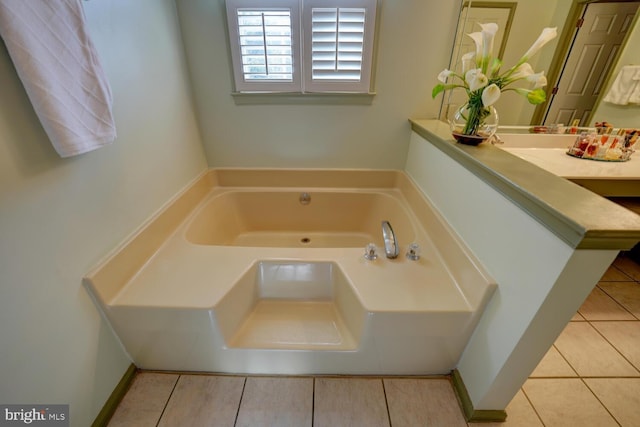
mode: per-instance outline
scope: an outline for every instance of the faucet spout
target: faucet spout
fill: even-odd
[[[393,259],[397,258],[399,253],[399,249],[397,241],[393,230],[389,221],[384,220],[386,221],[382,221],[382,228],[383,238],[384,242],[385,254],[387,258]]]

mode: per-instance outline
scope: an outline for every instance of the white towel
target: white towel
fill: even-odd
[[[634,83],[629,99],[629,103],[632,104],[640,104],[640,67],[637,67],[637,69],[633,77]]]
[[[0,0],[0,33],[37,115],[54,147],[61,157],[67,157],[88,152],[112,142],[117,137],[112,111],[112,96],[106,76],[99,62],[97,54],[89,35],[81,0]]]
[[[640,66],[634,65],[628,65],[622,67],[605,98],[604,101],[615,104],[622,105],[627,105],[631,103],[640,103]]]

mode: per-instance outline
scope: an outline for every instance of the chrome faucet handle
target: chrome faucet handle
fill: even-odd
[[[407,258],[414,261],[419,260],[420,258],[421,249],[418,243],[412,242],[408,247],[408,249],[406,255]]]
[[[376,260],[378,256],[377,253],[377,248],[375,244],[373,243],[369,243],[365,248],[364,258],[371,261]]]

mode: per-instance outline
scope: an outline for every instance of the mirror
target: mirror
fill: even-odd
[[[580,126],[591,126],[597,121],[606,120],[617,126],[616,119],[621,113],[626,122],[618,126],[635,127],[640,126],[640,107],[636,106],[625,108],[623,114],[607,103],[600,102],[608,82],[612,82],[617,72],[617,61],[640,64],[640,54],[624,49],[624,43],[633,37],[632,44],[640,39],[637,14],[638,0],[633,1],[617,0],[616,4],[634,12],[625,12],[624,19],[617,19],[625,31],[616,45],[592,53],[601,61],[606,70],[597,75],[592,72],[593,66],[577,67],[570,57],[564,64],[573,44],[576,31],[575,23],[583,16],[588,3],[596,3],[589,0],[539,0],[479,1],[473,0],[464,2],[461,12],[450,68],[460,71],[459,60],[460,56],[475,49],[473,41],[465,34],[480,30],[476,22],[496,22],[501,28],[494,45],[494,54],[503,60],[503,70],[515,64],[521,56],[537,38],[544,27],[557,27],[558,37],[551,41],[529,61],[535,71],[544,71],[548,78],[547,91],[547,102],[538,106],[529,104],[525,98],[512,91],[504,92],[496,105],[500,118],[500,125],[523,126],[534,124],[557,123],[570,124],[574,118],[581,118]],[[554,86],[566,87],[565,79],[574,78],[571,69],[589,69],[581,75],[596,75],[589,89],[592,94],[591,107],[581,110],[556,109],[561,103],[560,94],[554,95],[550,92]],[[440,118],[446,118],[449,108],[460,105],[465,99],[464,92],[454,90],[444,94]],[[602,17],[596,24],[586,21],[591,29],[594,25],[605,25]],[[562,84],[557,84],[564,75]],[[597,7],[589,6],[592,11]],[[606,73],[607,67],[611,76]]]

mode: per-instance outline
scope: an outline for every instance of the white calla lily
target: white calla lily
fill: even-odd
[[[465,80],[468,85],[471,92],[475,92],[475,91],[484,87],[488,84],[488,79],[486,75],[482,73],[480,68],[468,70],[465,74]]]
[[[482,31],[467,34],[475,42],[475,51],[463,54],[458,65],[462,67],[462,71],[445,69],[437,76],[440,83],[436,84],[432,90],[432,98],[436,98],[441,92],[458,88],[465,90],[468,99],[464,107],[466,112],[461,118],[462,123],[455,124],[463,135],[488,135],[488,123],[492,120],[497,120],[497,115],[491,112],[492,108],[487,110],[500,99],[502,91],[514,90],[527,99],[529,103],[536,105],[546,101],[546,93],[543,87],[547,85],[547,79],[544,72],[536,73],[528,62],[529,58],[536,54],[542,47],[557,36],[557,28],[544,28],[539,37],[520,59],[516,64],[502,72],[503,62],[500,58],[493,56],[494,39],[498,31],[498,25],[494,23],[480,24]],[[520,81],[520,86],[530,85],[530,89],[509,86]]]
[[[467,35],[474,40],[476,48],[475,57],[476,61],[476,65],[480,66],[481,64],[483,49],[483,34],[480,32],[475,32],[473,33],[468,33]]]
[[[525,78],[535,73],[535,72],[529,63],[525,62],[517,67],[512,73],[509,77],[509,81],[514,81],[520,79]]]
[[[484,89],[482,93],[482,102],[485,107],[491,106],[499,99],[501,95],[501,91],[499,87],[495,84],[491,84]]]
[[[475,64],[474,61],[476,54],[475,52],[470,52],[465,54],[461,57],[462,67],[462,74],[464,75],[468,71],[473,68]]]
[[[482,55],[483,65],[488,63],[488,59],[492,56],[493,51],[494,39],[496,34],[498,30],[498,25],[495,23],[489,23],[485,24],[479,24],[483,30],[481,31],[482,37]],[[483,67],[483,71],[486,72],[486,68]]]
[[[553,39],[557,36],[557,28],[555,27],[552,28],[548,27],[543,29],[543,30],[538,38],[522,57],[520,62],[525,62],[531,57],[537,53],[544,45]]]
[[[438,76],[438,80],[442,82],[442,83],[446,83],[447,82],[447,78],[453,73],[452,71],[448,69],[444,69],[444,70],[440,72]]]
[[[534,83],[534,89],[541,88],[547,85],[547,79],[545,75],[543,70],[542,72],[534,74],[532,74],[526,77],[527,80],[533,83]]]

